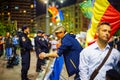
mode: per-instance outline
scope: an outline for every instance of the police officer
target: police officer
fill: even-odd
[[[44,45],[44,43],[42,41],[42,35],[43,31],[42,30],[38,30],[37,33],[37,35],[34,39],[35,45],[35,49],[37,58],[36,71],[37,72],[41,72],[42,71],[41,66],[43,62],[43,60],[39,58],[39,55],[42,51],[42,45]]]
[[[21,34],[19,38],[20,40],[21,54],[22,62],[21,60],[22,65],[21,74],[21,80],[29,80],[27,76],[28,71],[30,66],[30,50],[34,49],[33,48],[33,47],[29,38],[28,39],[29,28],[27,26],[23,26],[22,29],[23,32]]]
[[[42,44],[42,52],[49,53],[49,45],[50,43],[48,39],[46,34],[45,33],[44,31],[42,34],[42,42],[45,44]]]

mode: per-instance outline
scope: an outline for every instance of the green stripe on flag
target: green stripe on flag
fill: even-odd
[[[80,8],[85,17],[89,18],[90,20],[92,16],[92,4],[91,0],[87,0],[89,1],[85,1],[79,4],[80,6]]]

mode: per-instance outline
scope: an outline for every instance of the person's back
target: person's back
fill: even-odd
[[[19,44],[17,35],[13,35],[15,36],[12,38],[13,50],[14,55],[18,54],[16,52],[16,51],[18,47]]]

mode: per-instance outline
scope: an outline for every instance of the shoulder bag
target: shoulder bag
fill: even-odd
[[[90,77],[90,80],[94,80],[94,79],[98,73],[99,71],[107,60],[111,52],[113,47],[110,47],[110,48],[107,54],[101,64],[95,69]]]

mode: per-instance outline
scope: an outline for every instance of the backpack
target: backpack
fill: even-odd
[[[13,63],[11,64],[15,65],[18,65],[19,63],[19,57],[20,56],[16,55],[14,56],[13,57]]]

